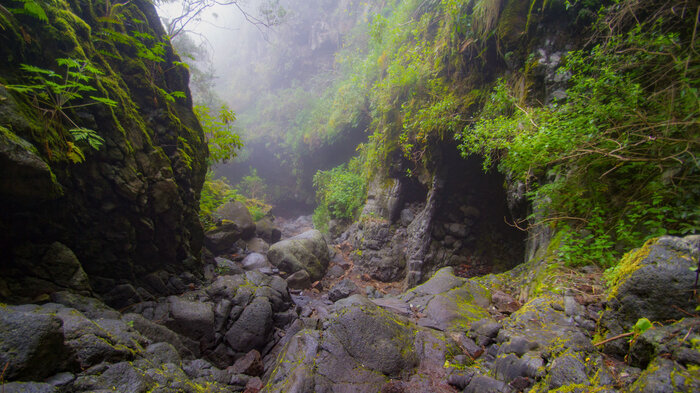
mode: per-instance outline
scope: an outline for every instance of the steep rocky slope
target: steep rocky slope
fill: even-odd
[[[0,299],[16,301],[34,299],[63,288],[106,294],[120,284],[138,285],[148,273],[165,269],[175,273],[194,266],[201,248],[202,234],[196,211],[206,168],[207,149],[201,128],[194,115],[188,87],[188,75],[166,39],[153,5],[146,1],[134,1],[123,4],[98,1],[64,1],[39,5],[48,19],[44,21],[29,13],[13,13],[1,21],[0,112],[0,241],[1,257]],[[92,129],[101,143],[96,149],[69,129]],[[147,287],[148,291],[113,294],[140,299],[161,288]],[[2,1],[3,9],[14,9],[20,2]],[[57,64],[57,59],[69,59],[75,67]],[[44,69],[38,73],[27,66]]]

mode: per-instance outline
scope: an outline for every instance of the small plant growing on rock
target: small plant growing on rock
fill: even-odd
[[[29,97],[32,105],[40,114],[45,123],[46,130],[54,129],[67,146],[66,156],[76,164],[85,160],[85,156],[82,150],[75,142],[83,142],[94,150],[98,150],[105,140],[94,131],[78,124],[71,116],[73,110],[93,105],[102,104],[112,107],[116,106],[117,102],[105,97],[90,94],[98,90],[90,85],[91,81],[103,73],[87,60],[81,60],[66,58],[60,58],[56,60],[59,67],[65,67],[65,73],[62,75],[52,70],[25,64],[20,65],[21,69],[29,75],[28,80],[33,84],[25,84],[5,85],[6,88]],[[51,156],[47,141],[47,151]],[[72,137],[72,141],[67,139],[68,135]]]

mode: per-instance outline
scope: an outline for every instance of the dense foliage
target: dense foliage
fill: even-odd
[[[523,184],[539,210],[525,226],[555,225],[561,232],[561,256],[569,264],[596,263],[609,266],[621,251],[654,235],[696,233],[699,220],[698,111],[697,5],[683,0],[665,3],[630,0],[605,1],[389,0],[368,4],[352,1],[340,6],[321,0],[301,6],[298,20],[291,14],[289,27],[300,28],[315,17],[353,24],[345,28],[331,68],[320,55],[314,58],[321,64],[301,64],[290,55],[300,37],[292,34],[276,39],[277,49],[261,57],[254,67],[265,75],[276,75],[258,96],[242,88],[233,101],[242,103],[241,127],[246,138],[261,139],[300,186],[307,174],[303,161],[336,144],[347,143],[346,136],[360,130],[368,136],[358,147],[359,157],[351,166],[318,172],[314,178],[318,206],[314,219],[322,228],[331,218],[350,219],[357,213],[367,180],[381,172],[430,173],[440,159],[439,147],[457,142],[464,156],[482,156],[487,170],[494,167]],[[548,93],[542,74],[554,72],[543,67],[544,26],[558,23],[563,38],[556,48],[580,48],[565,54],[557,78],[565,95]],[[238,81],[244,81],[250,70],[240,70]],[[290,0],[286,4],[291,11],[296,3]]]
[[[209,229],[215,226],[216,222],[213,214],[219,207],[228,202],[233,200],[241,202],[247,207],[253,218],[256,221],[267,215],[273,207],[263,202],[265,200],[247,196],[241,193],[238,188],[231,186],[225,177],[214,178],[213,171],[208,171],[203,188],[201,192],[199,217],[205,229]]]
[[[632,2],[633,12],[647,19],[627,24],[632,16],[627,9],[614,7],[603,15],[598,27],[602,31],[613,32],[592,48],[569,53],[562,72],[572,75],[566,99],[544,106],[535,105],[515,92],[511,82],[500,80],[473,127],[467,127],[460,136],[463,154],[478,153],[487,157],[486,166],[496,159],[500,170],[510,173],[527,183],[533,196],[548,201],[549,220],[556,220],[567,233],[561,250],[568,262],[610,264],[615,258],[615,246],[623,249],[640,243],[647,238],[668,233],[680,235],[697,232],[700,219],[700,166],[697,156],[700,148],[698,83],[700,79],[700,66],[694,44],[696,30],[695,11],[688,10],[683,19],[671,17],[671,9],[647,9]],[[574,228],[586,228],[584,237],[573,234]]]
[[[365,196],[365,181],[359,173],[359,163],[358,159],[353,159],[348,166],[342,165],[327,171],[318,171],[313,178],[318,205],[313,216],[314,226],[324,232],[328,230],[328,222],[332,219],[350,221],[356,218],[359,209],[364,204]]]

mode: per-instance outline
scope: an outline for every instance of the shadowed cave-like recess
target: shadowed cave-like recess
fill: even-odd
[[[526,217],[528,208],[527,200],[513,191],[503,175],[494,169],[484,172],[481,158],[471,157],[464,160],[455,149],[451,147],[442,150],[442,191],[438,193],[435,212],[430,230],[431,236],[430,246],[425,258],[421,282],[426,280],[434,270],[446,266],[454,266],[458,275],[469,277],[505,271],[524,261],[525,257],[527,233],[517,228],[514,223]]]

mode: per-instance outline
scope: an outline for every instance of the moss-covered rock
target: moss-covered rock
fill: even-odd
[[[305,270],[313,280],[318,280],[323,277],[330,261],[330,257],[327,244],[321,233],[317,230],[310,230],[292,238],[281,241],[272,245],[268,252],[268,257],[271,263],[286,273],[293,273],[301,270]]]
[[[207,151],[202,130],[191,108],[187,71],[179,65],[152,4],[141,0],[109,9],[109,2],[71,1],[41,2],[49,20],[46,24],[28,14],[14,14],[12,22],[0,30],[0,83],[5,86],[35,84],[19,67],[23,64],[54,70],[63,76],[65,69],[56,65],[59,57],[89,62],[102,73],[86,83],[96,90],[70,101],[76,108],[57,109],[49,104],[35,103],[31,93],[7,89],[0,90],[0,202],[0,248],[5,262],[3,269],[16,267],[19,263],[12,255],[13,246],[28,240],[38,244],[63,243],[77,255],[95,290],[104,294],[123,281],[136,281],[153,271],[165,268],[172,271],[183,270],[183,261],[197,259],[202,241],[202,230],[197,217],[198,195],[204,179]],[[94,130],[105,141],[97,150],[73,139],[68,129],[78,126]],[[30,290],[38,285],[25,286],[25,293],[15,293],[11,286],[0,295],[10,301],[27,300],[41,293],[40,287],[33,295]],[[108,98],[118,103],[114,107],[92,102],[87,96]],[[76,147],[84,154],[84,163],[74,163]],[[4,271],[3,278],[10,281],[17,277]],[[183,99],[171,94],[179,91],[185,94]]]
[[[360,294],[335,302],[333,313],[313,329],[303,329],[287,340],[285,348],[273,365],[266,391],[273,392],[337,391],[370,392],[381,391],[390,379],[403,380],[399,385],[405,386],[406,391],[435,391],[436,382],[445,381],[448,364],[463,367],[457,356],[460,351],[456,343],[440,332],[420,327],[407,319],[381,309]]]
[[[612,275],[612,286],[609,291],[606,307],[600,319],[599,326],[603,338],[609,337],[630,331],[640,317],[663,323],[667,321],[678,320],[693,314],[698,304],[698,299],[692,295],[695,276],[693,269],[697,266],[697,250],[693,243],[697,237],[679,238],[675,236],[649,240],[644,246],[625,255]],[[615,340],[605,345],[606,352],[623,356],[627,353],[628,345],[622,340]]]
[[[69,364],[69,352],[63,341],[62,321],[57,317],[27,310],[12,307],[0,306],[0,361],[3,365],[3,380],[31,380],[45,378]]]

